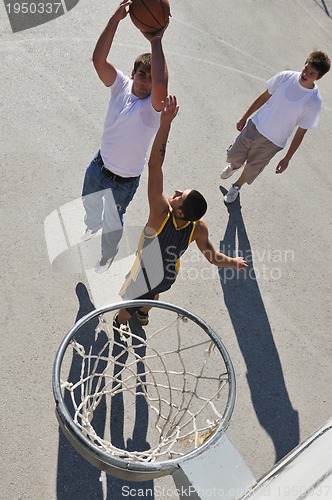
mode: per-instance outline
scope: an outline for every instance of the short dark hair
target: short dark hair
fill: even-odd
[[[319,74],[319,77],[321,77],[330,70],[330,66],[331,64],[330,59],[327,54],[321,51],[316,50],[310,53],[306,60],[306,63],[308,63],[312,65],[316,70]]]
[[[191,190],[185,199],[180,209],[181,209],[185,220],[190,221],[196,221],[200,219],[206,213],[207,207],[207,203],[204,197],[201,193],[196,190]]]
[[[146,53],[139,55],[136,59],[134,63],[134,68],[133,70],[135,74],[137,70],[140,65],[143,65],[146,69],[150,70],[151,68],[152,54],[150,53]]]

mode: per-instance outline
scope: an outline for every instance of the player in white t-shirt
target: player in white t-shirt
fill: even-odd
[[[93,55],[93,64],[104,85],[110,88],[110,99],[104,125],[100,149],[86,170],[82,193],[83,204],[85,209],[85,218],[86,230],[81,240],[88,241],[102,228],[101,249],[101,258],[94,269],[101,274],[109,268],[117,252],[123,232],[123,220],[126,210],[138,187],[141,174],[144,168],[149,146],[159,127],[162,104],[167,95],[168,73],[162,46],[162,37],[167,26],[155,33],[143,33],[151,45],[151,53],[141,54],[135,61],[131,76],[126,76],[107,59],[118,25],[127,15],[131,0],[122,0],[97,42]]]
[[[243,184],[251,184],[263,170],[275,154],[284,148],[289,138],[297,126],[296,131],[285,156],[280,160],[276,168],[276,173],[282,173],[288,166],[289,162],[299,147],[307,130],[311,128],[315,128],[318,124],[321,107],[321,98],[315,81],[320,79],[330,68],[330,59],[324,52],[315,51],[308,55],[302,72],[286,71],[277,74],[266,82],[267,89],[254,101],[236,125],[240,133],[227,152],[227,160],[228,164],[220,174],[222,179],[228,178],[237,170],[244,165],[243,172],[224,197],[226,204],[235,201]],[[256,112],[251,120],[247,121],[251,115]]]

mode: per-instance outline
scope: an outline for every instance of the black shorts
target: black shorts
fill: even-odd
[[[162,286],[158,286],[146,293],[139,296],[135,295],[135,282],[133,281],[129,283],[129,284],[125,292],[122,297],[123,300],[153,300],[155,296],[166,291],[170,289],[173,283],[168,287]],[[126,308],[126,311],[132,316],[143,306],[139,306],[141,307],[136,307]]]

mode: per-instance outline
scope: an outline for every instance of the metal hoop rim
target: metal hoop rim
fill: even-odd
[[[227,428],[235,405],[236,389],[236,381],[234,368],[229,354],[225,346],[215,331],[201,318],[195,314],[185,309],[166,302],[151,300],[130,300],[101,307],[92,311],[76,322],[60,344],[54,361],[52,383],[53,394],[56,405],[56,411],[59,422],[74,439],[78,443],[95,458],[99,466],[103,470],[102,464],[106,464],[110,468],[119,469],[129,473],[134,472],[149,474],[153,472],[154,476],[172,474],[182,463],[199,455],[216,443]],[[89,321],[102,314],[123,308],[138,307],[149,306],[172,311],[190,319],[202,328],[205,332],[216,345],[224,360],[229,377],[229,392],[224,413],[218,428],[203,444],[180,458],[158,462],[134,462],[110,455],[86,438],[75,424],[66,406],[61,390],[60,377],[62,362],[67,348],[78,332]]]

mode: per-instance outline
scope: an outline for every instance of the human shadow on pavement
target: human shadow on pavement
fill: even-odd
[[[142,491],[148,488],[153,492],[153,481],[135,482],[127,481],[108,475],[105,481],[107,493],[103,489],[103,484],[101,480],[101,471],[92,465],[75,450],[59,428],[58,466],[57,471],[57,500],[86,500],[97,499],[118,500],[123,497],[123,492],[130,492],[130,498],[138,498]],[[135,423],[132,440],[128,440],[127,449],[143,450],[150,447],[146,442],[146,436],[148,424],[148,415],[145,400],[142,396],[136,396],[136,408]],[[100,331],[97,340],[95,340],[95,330],[98,325],[98,318],[95,318],[80,329],[75,338],[86,350],[93,345],[93,353],[100,353],[104,346],[107,339],[106,332]],[[111,406],[111,436],[114,443],[126,450],[123,434],[124,408],[120,397],[114,397]],[[77,283],[76,292],[79,303],[79,308],[75,322],[95,309],[94,305],[90,299],[88,291],[83,283]],[[92,423],[98,435],[103,436],[106,424],[105,420],[106,410],[104,400],[94,412]],[[73,355],[68,378],[71,381],[79,381],[81,376],[81,356]],[[64,399],[72,415],[72,403],[69,391],[65,391]],[[142,361],[137,361],[137,373],[144,373],[144,367]],[[135,351],[138,356],[145,355],[140,344]],[[113,349],[113,356],[119,348],[114,342]],[[100,360],[100,370],[102,370],[104,361]],[[107,357],[108,353],[103,349],[103,356]],[[141,383],[145,382],[144,376],[141,376]],[[125,355],[121,361],[125,362]]]
[[[257,280],[252,257],[252,251],[242,215],[239,195],[235,202],[226,205],[229,214],[229,218],[224,237],[220,244],[220,251],[231,256],[236,255],[236,240],[238,243],[237,254],[243,256],[248,261],[248,268],[243,274],[228,268],[220,268],[219,272],[224,298],[247,370],[246,374],[252,401],[258,420],[271,438],[275,448],[276,462],[283,457],[299,443],[299,421],[298,412],[293,408],[288,394],[278,353],[269,321]],[[223,195],[228,191],[224,187],[219,187]]]
[[[100,480],[100,472],[97,468],[93,466],[77,453],[59,428],[58,472],[57,470],[57,499],[62,500],[79,500],[103,499],[102,484]],[[79,303],[79,308],[75,322],[95,309],[94,305],[91,301],[87,290],[84,284],[78,283],[76,287],[76,292]],[[97,318],[82,328],[76,336],[76,340],[84,347],[91,345],[91,333],[98,324]],[[81,365],[81,361],[80,356],[73,355],[69,377],[71,381],[80,379]],[[93,350],[98,350],[105,342],[105,333],[102,331]],[[94,423],[99,430],[103,429],[104,423],[101,416],[102,412],[99,411],[95,418],[100,418],[99,424]],[[66,391],[64,397],[65,402],[68,408],[71,408],[70,393]]]
[[[119,392],[112,397],[111,406],[110,432],[112,443],[117,447],[124,450],[133,451],[142,451],[147,450],[151,447],[146,440],[149,420],[148,407],[145,397],[143,395],[147,390],[144,362],[142,360],[145,355],[146,349],[144,343],[139,340],[145,340],[146,336],[144,330],[135,317],[130,320],[131,331],[135,332],[138,338],[132,337],[132,343],[137,361],[137,378],[134,427],[132,437],[125,442],[124,431],[124,420],[125,422],[123,392]],[[148,498],[154,499],[154,485],[153,481],[131,482],[115,478],[109,475],[107,478],[107,491],[113,494],[106,498],[119,499],[130,494],[130,498],[138,499],[142,497],[144,491],[148,492]],[[123,343],[118,334],[116,334],[112,354],[113,357],[117,359],[113,374],[114,380],[114,385],[121,384],[121,366],[125,365],[128,354],[121,346]]]

